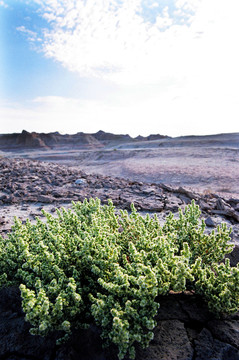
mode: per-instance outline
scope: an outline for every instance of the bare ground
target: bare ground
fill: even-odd
[[[76,166],[83,170],[88,174],[98,174],[124,178],[129,180],[153,183],[163,183],[174,187],[182,186],[194,191],[205,193],[217,193],[221,196],[226,197],[239,197],[239,148],[235,147],[222,146],[218,147],[202,146],[182,146],[150,148],[145,147],[137,148],[114,148],[97,150],[60,150],[34,151],[8,152],[3,155],[10,157],[20,156],[26,158],[54,162],[72,166]]]

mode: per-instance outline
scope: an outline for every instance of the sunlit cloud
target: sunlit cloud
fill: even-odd
[[[61,65],[81,78],[97,79],[98,84],[105,81],[115,86],[111,96],[106,99],[77,99],[43,95],[33,99],[30,104],[19,107],[19,116],[25,112],[27,119],[34,119],[27,130],[40,128],[42,118],[47,131],[63,131],[66,117],[69,132],[85,131],[94,132],[100,129],[121,133],[129,132],[133,136],[159,132],[163,134],[176,135],[197,133],[202,134],[235,131],[239,115],[238,93],[239,73],[238,67],[239,55],[237,47],[239,28],[238,16],[239,4],[238,0],[228,0],[226,4],[223,0],[173,0],[168,2],[159,0],[67,0],[33,0],[38,6],[37,14],[45,21],[41,28],[35,26],[29,29],[26,23],[16,29],[30,42],[33,42],[43,55]],[[4,112],[5,118],[9,117],[17,121],[17,111],[10,112],[10,107],[6,106]]]
[[[17,26],[16,30],[22,33],[26,36],[28,41],[30,42],[41,41],[42,39],[38,37],[37,33],[28,29],[23,25],[18,27]]]
[[[128,1],[124,0],[120,2],[111,0],[105,1],[97,0],[85,1],[47,1],[41,1],[41,16],[50,23],[50,27],[44,30],[44,41],[42,45],[42,50],[46,56],[57,61],[70,70],[78,72],[82,76],[94,76],[106,78],[118,83],[153,82],[160,80],[162,76],[170,72],[178,78],[179,73],[175,61],[179,56],[185,58],[185,50],[190,47],[195,35],[191,26],[200,2],[176,0],[173,10],[166,6],[158,9],[160,1],[149,4],[148,8],[154,8],[154,21],[150,22],[144,15],[147,8],[146,2],[139,0]],[[173,46],[177,40],[177,47]]]
[[[159,84],[168,79],[167,88],[173,80],[175,86],[181,84],[178,89],[180,93],[182,87],[196,91],[207,82],[213,87],[217,77],[222,78],[223,67],[228,65],[230,74],[237,72],[238,54],[235,46],[239,29],[235,9],[238,0],[229,0],[226,7],[222,0],[175,0],[170,3],[174,6],[160,6],[160,1],[145,2],[140,0],[122,1],[111,0],[63,1],[50,0],[40,1],[35,1],[41,5],[40,11],[43,18],[49,23],[49,27],[42,30],[43,40],[41,46],[46,57],[54,59],[70,71],[76,72],[82,77],[96,77],[109,80],[121,85],[141,85],[149,83]],[[144,17],[146,10],[154,8],[154,21]],[[224,75],[222,88],[235,85],[233,79],[231,85]],[[30,33],[26,34],[33,39],[35,35]],[[229,65],[228,56],[233,55]],[[22,26],[19,30],[27,32]]]

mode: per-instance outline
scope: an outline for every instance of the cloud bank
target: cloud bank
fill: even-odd
[[[202,0],[176,0],[169,2],[170,6],[162,6],[162,1],[123,0],[119,1],[112,0],[62,1],[47,0],[37,2],[40,6],[41,16],[49,23],[49,27],[43,31],[44,39],[42,46],[42,50],[46,56],[54,59],[70,70],[77,72],[82,76],[89,77],[93,76],[106,78],[119,83],[155,82],[170,74],[177,77],[185,72],[191,59],[189,48],[195,47],[195,40],[203,37],[205,28],[200,17],[199,11],[202,7]]]
[[[83,131],[96,131],[100,128],[117,132],[128,132],[133,135],[157,132],[172,135],[199,133],[200,134],[235,131],[239,115],[238,93],[239,73],[238,67],[239,55],[237,48],[239,29],[238,15],[239,5],[238,0],[193,0],[66,0],[32,0],[38,5],[38,13],[47,25],[43,28],[29,28],[22,26],[17,29],[37,46],[45,56],[55,61],[81,77],[111,81],[119,87],[117,92],[103,101],[91,100],[85,101],[81,100],[47,97],[42,96],[37,100],[39,106],[38,113],[48,119],[52,116],[62,118],[61,114],[71,114],[72,119],[70,132],[74,132],[77,116],[88,123],[88,130],[80,123],[77,128]],[[34,101],[32,107],[36,110],[37,102]],[[113,129],[111,118],[115,120]],[[150,130],[145,129],[146,122]],[[139,121],[144,123],[138,127]]]

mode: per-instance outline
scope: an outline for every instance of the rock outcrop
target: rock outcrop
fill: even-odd
[[[154,331],[154,338],[147,349],[143,349],[138,345],[136,353],[136,360],[239,360],[239,338],[238,334],[239,314],[221,319],[216,319],[209,311],[203,300],[194,294],[189,294],[170,294],[159,299],[160,307],[157,317],[157,326]],[[67,344],[56,346],[57,333],[53,333],[44,338],[30,335],[29,331],[30,325],[24,321],[24,315],[22,311],[20,293],[16,287],[0,289],[0,337],[1,341],[0,354],[0,359],[11,360],[117,360],[117,350],[113,347],[103,350],[99,329],[93,325],[87,330],[74,331]]]
[[[147,137],[143,137],[133,138],[128,135],[122,135],[108,133],[101,131],[92,134],[80,132],[72,135],[66,134],[62,136],[59,132],[45,133],[28,132],[23,129],[22,133],[6,134],[0,134],[0,150],[13,150],[22,149],[20,150],[29,149],[43,149],[75,149],[80,148],[93,149],[101,148],[108,145],[113,145],[111,146],[132,142],[154,140],[165,138],[165,136],[157,135],[151,135]]]

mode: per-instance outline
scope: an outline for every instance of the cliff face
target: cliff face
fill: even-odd
[[[82,148],[95,149],[103,147],[107,145],[123,144],[125,143],[152,140],[165,138],[161,135],[151,135],[147,137],[140,136],[136,138],[133,138],[128,135],[107,133],[101,130],[93,134],[89,134],[81,132],[71,135],[66,134],[62,135],[57,132],[49,133],[44,133],[28,132],[23,129],[22,133],[4,134],[0,135],[0,150],[23,149],[57,149],[62,148],[73,149]]]
[[[4,134],[0,135],[0,149],[4,150],[11,149],[30,149],[28,148],[37,149],[46,149],[69,148],[67,149],[84,147],[89,148],[98,148],[104,146],[94,136],[90,134],[78,133],[74,135],[62,135],[57,132],[51,133],[44,133],[28,132],[23,129],[22,133],[8,134]]]
[[[24,130],[23,130],[21,134],[17,135],[14,140],[15,140],[15,145],[17,146],[29,148],[46,148],[46,145],[39,135],[40,134],[38,134],[34,132],[30,133]]]
[[[41,137],[40,134],[38,134],[34,132],[30,133],[24,130],[23,129],[22,133],[4,134],[0,135],[0,149],[4,150],[9,149],[32,148],[41,149],[47,148],[47,146],[44,141]]]

